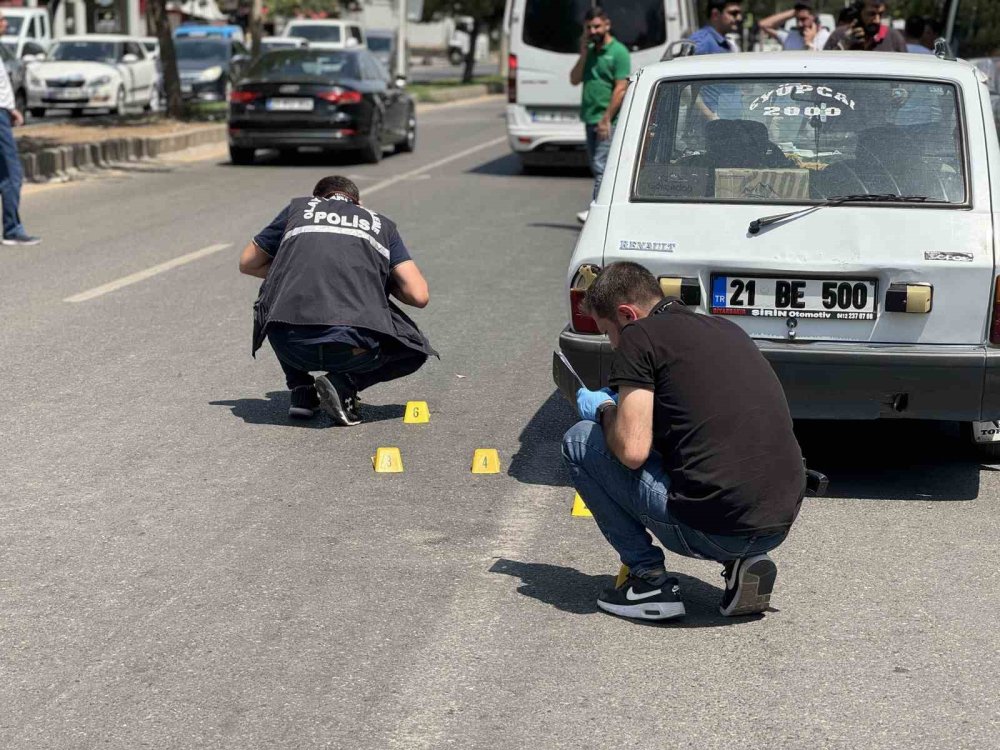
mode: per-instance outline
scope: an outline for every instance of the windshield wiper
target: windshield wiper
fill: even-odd
[[[752,235],[758,234],[761,228],[779,222],[792,219],[797,217],[828,206],[834,206],[852,202],[923,202],[929,200],[928,196],[887,194],[856,194],[858,195],[835,196],[817,204],[812,205],[802,209],[782,214],[763,217],[751,221],[747,231]]]

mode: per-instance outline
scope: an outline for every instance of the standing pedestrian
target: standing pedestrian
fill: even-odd
[[[911,16],[905,20],[904,35],[906,43],[906,51],[910,53],[921,54],[933,54],[932,48],[926,45],[924,41],[927,30],[927,19],[923,16]]]
[[[738,48],[727,38],[727,34],[738,33],[741,29],[743,17],[742,4],[739,0],[708,0],[707,6],[708,22],[688,37],[695,45],[695,55],[730,53],[739,52]],[[708,121],[741,117],[741,94],[738,85],[726,83],[715,83],[701,87],[695,105],[703,117]]]
[[[583,84],[581,111],[581,119],[585,125],[587,150],[594,179],[592,198],[596,200],[604,173],[614,127],[631,73],[631,63],[628,49],[611,35],[611,20],[600,6],[593,6],[584,15],[584,31],[581,39],[579,59],[569,75],[572,86]],[[576,215],[581,223],[585,222],[589,211],[583,211]]]
[[[822,51],[831,31],[821,26],[809,0],[798,0],[792,9],[774,14],[763,19],[759,23],[761,30],[782,43],[782,48],[787,51],[803,50]],[[796,23],[796,28],[792,30],[784,30],[785,23],[794,16]]]
[[[24,121],[23,114],[17,109],[12,87],[6,67],[0,62],[0,145],[0,198],[2,205],[3,245],[38,245],[41,239],[28,235],[20,220],[19,207],[23,175],[19,154],[13,132],[13,128],[22,125]],[[0,35],[5,35],[8,21],[0,14]]]
[[[430,355],[436,354],[414,322],[389,299],[390,295],[403,303],[422,309],[429,301],[428,285],[390,219],[362,206],[357,186],[346,177],[332,176],[318,181],[311,197],[295,198],[242,250],[240,272],[264,279],[256,304],[252,353],[268,338],[283,370],[290,393],[289,417],[310,419],[320,407],[341,427],[361,423],[359,392],[370,386],[415,373]]]
[[[883,0],[855,0],[851,7],[853,20],[850,26],[837,28],[831,35],[823,49],[829,50],[875,51],[890,52],[907,52],[906,41],[901,33],[882,23],[887,14],[887,2]]]
[[[581,420],[564,435],[562,450],[573,482],[603,534],[630,571],[626,582],[599,595],[599,608],[622,617],[657,620],[685,615],[678,582],[665,571],[663,549],[653,544],[650,533],[674,554],[721,562],[726,583],[719,610],[726,616],[766,611],[778,569],[767,553],[782,544],[798,512],[807,486],[803,461],[782,387],[769,363],[741,327],[720,317],[700,315],[675,298],[663,298],[656,278],[638,263],[620,262],[607,265],[587,291],[583,305],[614,348],[609,390],[578,390],[577,403]]]

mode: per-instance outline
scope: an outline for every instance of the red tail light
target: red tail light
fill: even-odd
[[[338,88],[333,89],[316,94],[317,97],[331,103],[338,104],[359,104],[362,100],[362,94],[357,91]]]
[[[1000,346],[1000,276],[995,281],[994,298],[989,337],[990,343]]]
[[[260,92],[233,90],[229,96],[229,102],[236,104],[247,104],[261,97]]]
[[[594,334],[599,334],[600,332],[595,319],[583,312],[582,304],[587,291],[600,272],[600,268],[592,264],[583,264],[577,271],[572,281],[570,291],[571,313],[571,325],[574,331],[581,333]]]
[[[517,99],[517,68],[518,64],[517,55],[510,53],[508,60],[508,71],[507,94],[509,103],[516,103]]]

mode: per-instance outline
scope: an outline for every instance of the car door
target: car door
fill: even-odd
[[[378,86],[379,90],[383,92],[384,112],[386,129],[396,138],[400,137],[405,128],[405,113],[401,105],[402,99],[402,91],[391,78],[386,68],[379,60],[369,53],[364,53],[367,59],[371,77]]]

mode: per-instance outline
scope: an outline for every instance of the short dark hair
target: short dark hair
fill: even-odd
[[[641,265],[631,262],[615,262],[604,268],[586,292],[583,302],[583,309],[591,315],[607,320],[613,320],[618,306],[623,304],[644,305],[657,302],[663,297],[658,281],[651,272]]]
[[[927,19],[922,16],[911,16],[905,20],[904,32],[906,36],[913,38],[918,38],[922,36],[927,26]]]
[[[587,10],[584,16],[584,21],[591,21],[595,19],[601,19],[610,20],[605,10],[599,5],[595,5]]]
[[[803,10],[814,11],[812,3],[808,0],[797,0],[793,7],[794,12],[795,11]]]
[[[346,177],[337,175],[325,177],[318,182],[314,188],[312,193],[314,197],[327,198],[334,194],[339,193],[344,195],[357,204],[360,200],[360,193],[356,184]]]
[[[706,16],[711,17],[712,13],[717,10],[721,13],[724,11],[727,6],[735,4],[742,6],[742,0],[707,0],[706,11]]]

